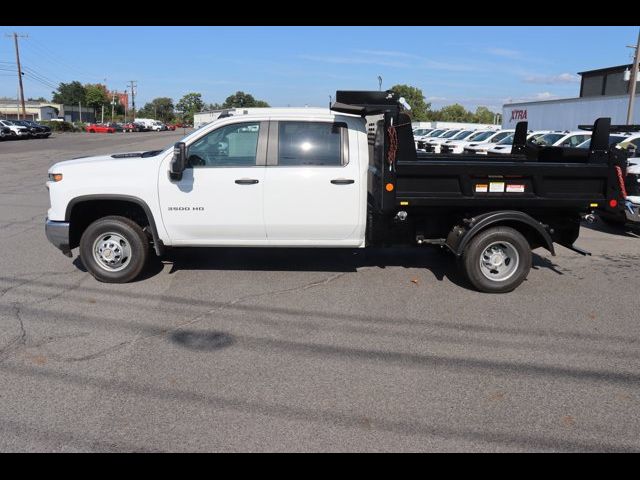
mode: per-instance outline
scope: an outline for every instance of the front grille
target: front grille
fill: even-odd
[[[434,152],[435,150],[435,149],[434,145],[430,144],[426,144],[424,148],[426,152]]]
[[[451,153],[453,149],[453,147],[446,145],[442,145],[441,148],[441,153]]]
[[[473,154],[477,153],[475,151],[468,148],[465,148],[464,151],[465,154]]]

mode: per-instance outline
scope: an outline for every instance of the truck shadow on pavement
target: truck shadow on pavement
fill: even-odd
[[[431,248],[420,249],[396,248],[342,249],[316,248],[235,248],[229,247],[207,248],[189,248],[185,247],[168,251],[161,259],[152,254],[145,269],[134,282],[144,281],[162,272],[166,262],[172,266],[168,272],[206,270],[265,271],[328,272],[342,273],[357,272],[359,268],[372,267],[383,268],[390,267],[402,267],[408,269],[424,269],[430,271],[438,281],[448,280],[459,287],[472,290],[474,289],[457,266],[455,257],[447,252]],[[551,260],[533,253],[532,269],[537,270],[543,268],[548,269],[559,275],[563,274]],[[83,272],[88,272],[78,255],[73,262],[74,266]]]
[[[458,272],[454,256],[446,252],[433,249],[386,248],[354,249],[292,248],[225,248],[180,248],[167,253],[163,260],[172,264],[169,274],[182,270],[210,270],[332,272],[340,273],[356,272],[363,267],[401,267],[409,269],[425,269],[431,271],[438,281],[442,281],[446,278],[455,284],[467,288],[472,288],[462,274]]]

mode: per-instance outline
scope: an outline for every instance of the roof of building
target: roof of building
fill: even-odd
[[[631,69],[633,65],[632,64],[628,64],[626,65],[622,65],[597,69],[584,71],[582,72],[577,72],[578,74],[579,75],[599,73],[607,73],[612,72],[623,71],[627,69]]]
[[[26,101],[25,101],[25,107],[37,108],[48,107],[46,106],[52,107],[59,108],[60,104],[55,103],[51,102]],[[14,107],[18,104],[18,100],[0,100],[0,106],[7,106]]]
[[[562,98],[547,100],[530,101],[507,103],[503,104],[503,108],[523,105],[542,104],[564,103],[581,102],[579,103],[588,102],[594,102],[613,101],[623,99],[628,99],[629,95],[594,95],[596,96],[578,97]],[[640,101],[640,97],[636,98],[636,103]]]

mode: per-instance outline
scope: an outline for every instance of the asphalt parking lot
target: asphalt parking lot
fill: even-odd
[[[227,249],[185,249],[155,263],[144,279],[128,285],[101,284],[86,273],[76,254],[69,260],[46,241],[43,222],[49,202],[44,183],[50,164],[80,155],[162,148],[182,137],[181,132],[120,134],[54,134],[50,139],[0,142],[0,451],[640,451],[640,233],[629,230],[614,231],[600,224],[583,229],[578,245],[594,254],[586,258],[558,246],[557,257],[538,249],[529,279],[512,294],[491,295],[474,292],[457,274],[451,257],[436,249],[363,251]]]

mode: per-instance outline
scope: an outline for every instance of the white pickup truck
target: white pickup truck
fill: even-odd
[[[391,92],[338,92],[332,109],[271,109],[218,119],[164,150],[84,157],[56,163],[48,170],[50,203],[45,229],[48,239],[68,257],[76,246],[87,270],[100,282],[130,282],[142,272],[152,247],[159,256],[169,247],[198,246],[325,247],[361,248],[367,246],[406,245],[410,246],[441,245],[457,256],[471,284],[483,292],[506,292],[514,289],[526,278],[531,266],[531,248],[543,247],[554,252],[553,241],[571,248],[579,233],[580,218],[595,202],[604,203],[617,193],[611,171],[618,158],[603,156],[588,162],[596,147],[571,160],[575,168],[567,168],[562,149],[552,152],[550,160],[528,161],[521,155],[478,158],[460,156],[443,158],[416,152],[408,114],[403,112],[404,101]],[[597,180],[583,183],[584,175]],[[518,127],[526,134],[526,122]]]

